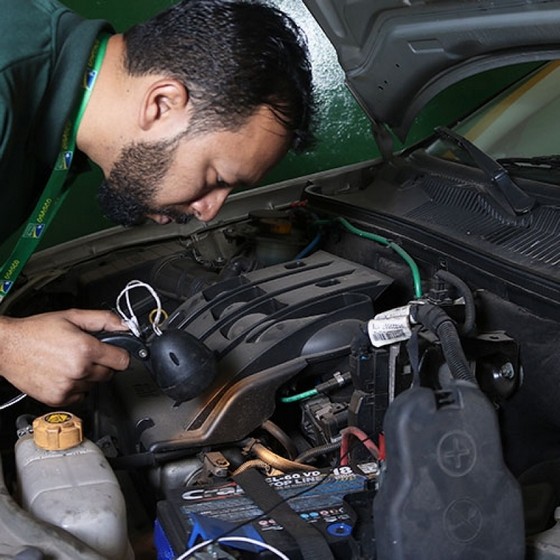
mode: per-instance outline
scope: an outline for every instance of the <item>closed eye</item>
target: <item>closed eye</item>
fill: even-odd
[[[222,188],[231,188],[231,187],[228,182],[223,179],[219,176],[217,176],[216,179],[216,186]]]
[[[230,190],[237,189],[245,189],[253,186],[244,181],[239,180],[235,180],[235,182],[231,183],[223,179],[221,176],[217,175],[215,181],[216,187],[221,188],[225,188]]]

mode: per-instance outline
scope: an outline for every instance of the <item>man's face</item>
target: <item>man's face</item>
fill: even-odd
[[[189,134],[156,143],[133,143],[124,148],[112,168],[106,181],[101,185],[98,198],[103,211],[110,220],[123,225],[136,225],[148,218],[162,224],[174,221],[183,223],[193,216],[202,221],[210,221],[215,217],[231,190],[239,186],[248,186],[257,184],[271,167],[277,163],[289,148],[289,134],[268,108],[262,107],[240,128],[234,131],[216,131],[189,137]]]

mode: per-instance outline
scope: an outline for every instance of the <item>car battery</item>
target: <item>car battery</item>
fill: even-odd
[[[229,480],[217,485],[189,487],[177,490],[165,500],[158,502],[154,538],[159,560],[172,560],[199,541],[217,539],[223,536],[242,536],[267,543],[294,560],[301,558],[296,541],[274,518],[274,510],[264,512],[246,493],[237,482]],[[345,504],[345,496],[367,490],[371,475],[354,472],[350,467],[339,467],[333,469],[295,472],[278,476],[266,477],[266,481],[300,518],[317,529],[328,544],[335,558],[346,559],[351,557],[349,543],[356,520],[351,508]],[[241,549],[242,558],[265,558],[271,555],[262,548],[246,543],[231,542],[226,545]],[[365,464],[364,473],[376,471]]]

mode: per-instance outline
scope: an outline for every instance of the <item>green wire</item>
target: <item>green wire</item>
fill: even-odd
[[[356,235],[370,240],[386,246],[395,251],[408,265],[411,270],[414,285],[414,289],[416,298],[421,298],[422,294],[421,279],[418,266],[409,254],[397,244],[384,237],[361,230],[353,225],[343,217],[338,217],[334,220],[341,223],[347,230]],[[315,388],[310,390],[290,396],[281,398],[281,402],[286,403],[296,402],[313,396],[319,393]],[[331,223],[331,220],[318,220],[314,223],[318,225]]]
[[[411,270],[414,286],[414,290],[416,298],[422,298],[422,290],[420,273],[417,265],[410,255],[400,246],[384,237],[358,229],[345,219],[346,218],[338,217],[334,219],[341,223],[347,230],[356,235],[384,245],[395,251],[407,264]]]
[[[281,402],[285,403],[289,403],[294,402],[308,398],[316,395],[319,392],[315,389],[312,389],[305,392],[287,397],[285,397],[281,398]]]

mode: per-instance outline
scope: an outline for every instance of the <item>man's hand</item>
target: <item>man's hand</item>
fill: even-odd
[[[126,330],[118,316],[108,311],[93,311],[72,309],[67,311],[47,313],[20,319],[0,316],[0,374],[21,391],[46,404],[54,407],[76,403],[90,390],[94,383],[110,379],[114,370],[121,371],[128,367],[129,355],[125,350],[101,342],[88,333],[102,331],[121,331]]]

